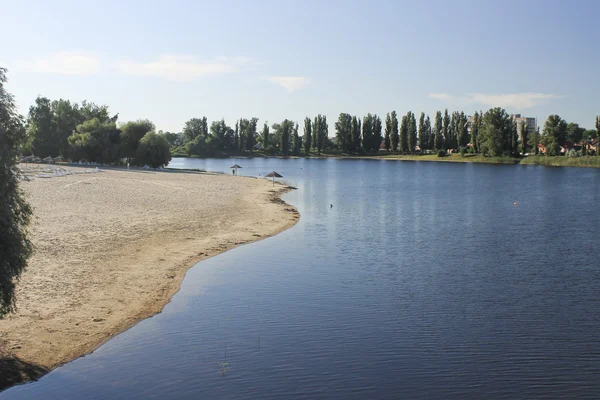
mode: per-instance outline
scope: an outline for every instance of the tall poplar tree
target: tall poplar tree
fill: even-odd
[[[529,129],[527,124],[524,120],[522,123],[521,121],[521,148],[523,156],[526,152],[527,154],[528,138],[529,134],[528,129]]]
[[[448,143],[450,138],[449,139],[450,123],[450,119],[447,108],[444,112],[442,131],[443,141],[442,145],[447,149],[450,148],[451,143]]]
[[[410,111],[407,116],[407,132],[408,148],[410,153],[414,155],[414,152],[417,140],[417,128],[415,114]]]
[[[479,114],[475,111],[471,125],[471,143],[473,147],[475,152],[478,153],[479,151],[478,142],[479,120]]]
[[[392,111],[391,116],[391,141],[392,149],[394,153],[397,152],[399,143],[399,132],[398,121],[396,111]]]
[[[270,143],[269,141],[270,139],[270,133],[268,124],[265,122],[261,133],[263,150],[266,150]]]
[[[407,139],[408,131],[408,126],[407,117],[409,114],[402,116],[400,127],[400,150],[402,154],[404,154],[409,151],[408,150],[408,137]]]
[[[431,150],[432,149],[434,148],[434,137],[430,118],[431,117],[427,116],[425,122],[425,126],[427,141],[427,149]]]
[[[376,152],[379,151],[383,139],[382,134],[382,120],[376,113],[373,117],[372,132],[372,143],[371,150]]]
[[[418,136],[419,146],[422,152],[426,147],[426,143],[427,141],[425,127],[425,116],[424,112],[421,112],[419,120],[418,129]]]
[[[320,154],[320,150],[318,147],[319,127],[320,129],[318,118],[318,116],[315,116],[312,128],[312,148],[318,150],[319,155]]]
[[[436,151],[443,150],[444,148],[443,125],[442,116],[441,111],[437,111],[436,114],[433,131],[434,141],[434,148]]]
[[[311,119],[307,116],[304,121],[304,139],[303,143],[304,145],[305,155],[309,155],[310,150],[312,143],[312,132]]]
[[[387,152],[389,152],[391,148],[391,139],[392,125],[390,113],[387,113],[385,123],[385,128],[384,145]]]

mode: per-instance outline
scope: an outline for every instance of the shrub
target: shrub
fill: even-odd
[[[446,155],[446,151],[442,150],[439,150],[437,156],[440,157],[445,157]]]
[[[170,146],[164,135],[159,135],[153,132],[148,132],[140,141],[136,152],[136,156],[135,160],[137,165],[148,165],[154,169],[167,165],[171,159]]]

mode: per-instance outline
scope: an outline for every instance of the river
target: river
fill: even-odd
[[[95,352],[63,366],[33,383],[14,387],[0,394],[0,399],[436,399],[597,398],[600,394],[600,170],[516,165],[484,165],[366,160],[256,159],[225,160],[174,159],[170,166],[230,173],[229,165],[240,163],[239,175],[262,176],[274,169],[285,177],[280,180],[299,188],[284,197],[298,208],[302,217],[296,226],[274,237],[237,248],[202,262],[190,269],[180,289],[164,311],[110,340]]]

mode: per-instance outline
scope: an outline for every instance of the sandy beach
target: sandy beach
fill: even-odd
[[[287,188],[264,180],[199,173],[106,170],[94,173],[35,179],[21,184],[36,215],[31,228],[35,252],[17,288],[17,313],[0,321],[0,389],[21,380],[34,378],[60,365],[92,351],[111,337],[161,310],[178,289],[187,270],[197,262],[237,246],[273,235],[294,225],[299,217],[295,208],[278,200]]]

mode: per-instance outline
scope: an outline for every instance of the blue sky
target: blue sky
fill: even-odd
[[[37,95],[106,104],[124,120],[150,118],[160,130],[181,131],[185,120],[206,115],[211,120],[223,118],[232,126],[237,118],[255,116],[272,123],[288,118],[301,122],[306,115],[327,114],[332,135],[334,122],[341,111],[362,116],[369,112],[383,115],[392,110],[404,115],[407,111],[433,113],[438,109],[463,110],[469,114],[495,106],[543,120],[553,113],[592,129],[596,115],[600,114],[600,2],[595,0],[547,1],[275,1],[26,1],[0,0],[2,11],[0,65],[9,68],[8,88],[15,96],[24,115]]]

